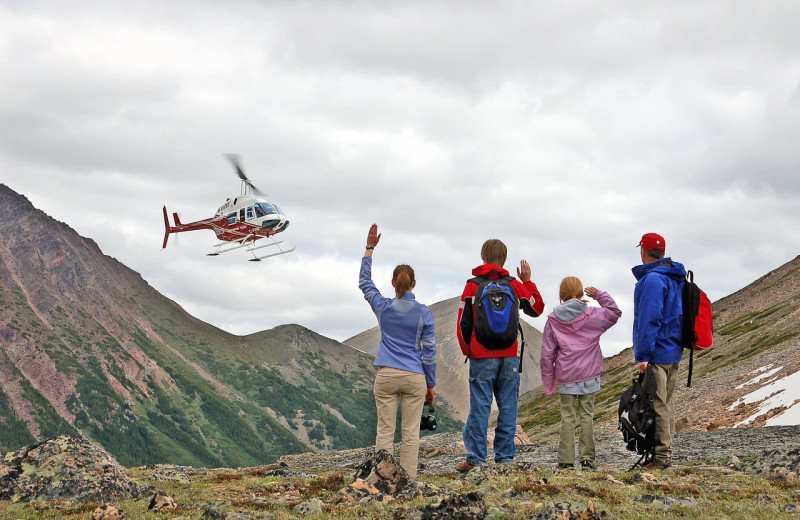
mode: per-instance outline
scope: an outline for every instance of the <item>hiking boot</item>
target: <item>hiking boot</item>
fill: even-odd
[[[479,466],[468,463],[466,460],[458,463],[455,467],[456,470],[461,473],[466,473]]]
[[[580,462],[581,469],[588,470],[590,471],[595,469],[594,463],[588,460],[584,460]]]
[[[574,464],[570,463],[558,463],[558,468],[561,469],[574,469]]]
[[[648,470],[665,470],[671,466],[671,462],[669,461],[653,460],[647,464],[642,467],[643,469]]]

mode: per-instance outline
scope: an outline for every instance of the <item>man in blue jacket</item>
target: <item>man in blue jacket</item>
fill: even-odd
[[[655,232],[643,235],[639,243],[642,264],[634,267],[632,271],[637,281],[634,293],[634,313],[633,336],[634,354],[638,370],[645,374],[644,388],[648,388],[650,373],[656,382],[656,394],[654,403],[658,441],[655,448],[654,460],[645,466],[646,469],[665,469],[671,465],[672,452],[671,447],[675,430],[673,394],[676,385],[678,369],[683,352],[681,344],[682,326],[682,293],[686,273],[683,265],[665,256],[665,240]]]

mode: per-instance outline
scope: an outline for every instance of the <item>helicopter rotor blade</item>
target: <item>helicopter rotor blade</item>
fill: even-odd
[[[249,179],[245,173],[239,161],[239,156],[236,154],[225,154],[225,155],[234,167],[237,174],[242,181],[256,194],[262,196],[266,195],[254,185]]]
[[[225,155],[234,167],[235,170],[240,179],[244,181],[249,183],[249,180],[243,170],[239,162],[239,156],[235,154],[225,154]]]

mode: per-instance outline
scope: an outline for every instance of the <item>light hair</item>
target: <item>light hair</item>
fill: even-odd
[[[564,302],[574,298],[584,301],[583,299],[584,289],[581,280],[578,278],[573,276],[569,276],[562,279],[559,289],[559,298],[561,302]]]
[[[414,282],[415,273],[412,267],[406,264],[397,265],[393,272],[393,281],[397,297],[400,298],[411,288]]]
[[[492,264],[501,267],[503,267],[507,257],[507,247],[500,239],[490,239],[485,241],[481,249],[481,257],[484,263]]]

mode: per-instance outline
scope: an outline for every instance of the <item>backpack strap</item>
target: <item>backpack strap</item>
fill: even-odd
[[[691,387],[691,383],[693,370],[693,355],[694,349],[689,347],[690,352],[687,381],[687,387]],[[686,282],[693,284],[693,272],[688,269],[686,277]],[[688,320],[689,318],[691,325],[691,330],[692,334],[694,333],[695,317],[691,312]],[[687,317],[684,312],[683,319],[686,321]],[[684,325],[684,329],[688,326]],[[693,307],[691,310],[693,311]]]

